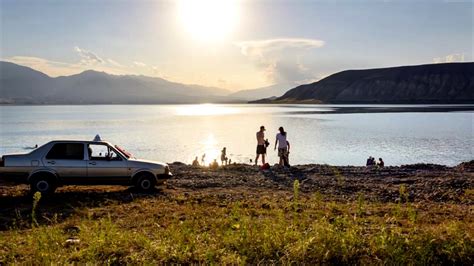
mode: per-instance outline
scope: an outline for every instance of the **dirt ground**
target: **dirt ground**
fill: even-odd
[[[385,203],[389,202],[408,201],[429,205],[446,203],[463,205],[471,211],[474,204],[474,160],[452,167],[428,164],[407,165],[398,167],[373,168],[346,166],[312,165],[299,165],[289,168],[281,168],[276,166],[264,171],[255,166],[239,164],[222,167],[216,170],[211,170],[207,168],[193,167],[178,162],[170,164],[174,177],[164,186],[151,193],[143,194],[133,188],[118,186],[69,186],[59,188],[54,195],[41,200],[41,212],[43,217],[55,217],[60,220],[65,219],[80,209],[132,202],[136,198],[151,197],[179,198],[185,200],[190,196],[195,199],[210,197],[225,204],[226,202],[257,199],[265,195],[281,195],[282,199],[290,198],[293,192],[295,179],[299,181],[299,191],[304,196],[319,194],[326,200],[341,201],[356,201],[362,196],[366,201]],[[32,199],[27,185],[8,186],[0,183],[0,230],[6,230],[31,213]]]

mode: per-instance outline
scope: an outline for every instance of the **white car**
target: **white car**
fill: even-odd
[[[87,141],[59,140],[50,142],[26,154],[10,155],[3,155],[0,164],[0,177],[6,181],[11,181],[15,183],[25,183],[30,185],[33,192],[38,191],[44,194],[53,193],[58,186],[67,185],[119,185],[134,186],[144,191],[150,191],[157,185],[161,185],[172,176],[168,165],[164,163],[136,159],[129,153],[118,146],[105,141]]]

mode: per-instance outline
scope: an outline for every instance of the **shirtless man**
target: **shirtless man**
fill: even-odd
[[[256,133],[257,143],[256,153],[255,164],[256,165],[258,164],[258,160],[260,155],[262,155],[262,165],[265,164],[265,160],[266,150],[264,134],[265,129],[264,126],[261,126],[259,131]]]

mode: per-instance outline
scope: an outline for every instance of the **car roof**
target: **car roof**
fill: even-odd
[[[96,141],[78,140],[53,140],[55,141],[50,141],[50,143],[78,143],[95,144],[107,144],[113,146],[112,143],[111,143],[107,141]]]

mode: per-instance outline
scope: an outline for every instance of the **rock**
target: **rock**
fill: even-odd
[[[80,228],[77,226],[68,226],[64,228],[63,231],[68,234],[72,234],[75,235],[79,233],[80,232]]]
[[[80,244],[80,239],[74,238],[68,238],[65,242],[65,246],[67,247],[76,245]]]
[[[464,162],[460,164],[457,166],[456,167],[459,171],[474,172],[474,160],[472,160],[468,162]]]
[[[186,166],[186,164],[182,162],[176,161],[168,165],[177,166]]]

